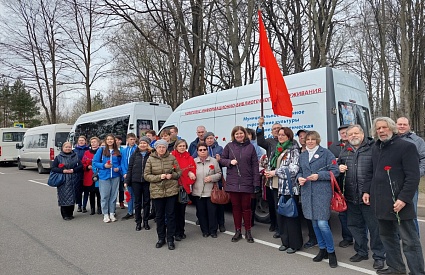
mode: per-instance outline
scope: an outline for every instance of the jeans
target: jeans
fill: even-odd
[[[115,213],[116,205],[118,190],[120,180],[119,176],[114,178],[110,178],[106,180],[99,180],[99,190],[101,197],[101,203],[102,213],[105,215],[112,213]]]
[[[232,212],[234,221],[235,229],[237,230],[241,230],[242,224],[242,218],[243,218],[246,231],[251,230],[251,195],[250,193],[234,192],[230,192],[230,197],[232,205]]]
[[[402,242],[404,255],[411,274],[425,274],[424,267],[424,261],[421,244],[417,233],[413,219],[408,220],[401,220],[400,226],[396,220],[378,220],[379,226],[379,230],[382,242],[383,242],[386,253],[386,262],[389,268],[401,272],[405,272],[406,268],[402,258],[400,244],[400,238]]]
[[[350,202],[347,202],[348,209],[347,210],[347,221],[348,227],[353,236],[356,243],[355,249],[358,254],[362,256],[368,256],[368,230],[370,234],[370,247],[373,253],[373,259],[378,260],[385,260],[385,250],[379,234],[379,226],[378,221],[372,211],[370,206],[362,204],[354,204]]]
[[[417,216],[418,200],[418,191],[417,189],[413,198],[413,203],[416,215]],[[417,218],[415,218],[414,221],[417,232],[419,237],[420,237],[419,225],[418,222]]]
[[[349,241],[351,242],[353,241],[353,237],[348,227],[347,222],[347,211],[343,211],[345,212],[340,212],[338,215],[340,221],[342,233],[342,236],[343,240]]]
[[[318,243],[318,245],[320,249],[324,249],[326,248],[328,253],[332,253],[336,250],[334,250],[334,245],[332,233],[330,229],[329,224],[327,220],[312,220],[313,228],[315,232]]]
[[[150,204],[151,202],[150,197],[150,193],[149,188],[150,184],[147,182],[143,182],[145,183],[133,183],[132,186],[134,195],[135,207],[135,217],[136,223],[141,223],[142,221],[142,207],[143,209],[143,222],[148,224],[148,220],[150,212]]]
[[[156,213],[157,235],[159,240],[163,240],[167,239],[167,242],[173,242],[174,240],[175,232],[176,228],[174,207],[177,200],[177,195],[174,196],[161,198],[153,199],[152,200],[155,207]],[[165,218],[167,218],[167,223],[165,226]]]
[[[130,200],[127,202],[128,206],[128,214],[133,215],[134,203],[134,192],[132,187],[131,186],[127,186],[127,190],[130,194]]]

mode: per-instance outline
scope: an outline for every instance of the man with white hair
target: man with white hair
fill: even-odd
[[[418,186],[420,177],[419,164],[419,156],[415,145],[402,139],[397,135],[398,131],[396,124],[393,120],[387,117],[378,117],[373,122],[372,131],[378,140],[372,148],[373,180],[364,186],[363,201],[366,205],[371,205],[379,224],[379,231],[386,253],[386,261],[388,268],[379,270],[376,274],[406,274],[406,268],[401,254],[400,239],[403,245],[403,251],[411,274],[425,274],[422,248],[413,219],[417,217],[413,205],[413,198]]]

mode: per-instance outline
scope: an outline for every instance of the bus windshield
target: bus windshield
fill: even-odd
[[[371,126],[370,121],[370,116],[369,112],[367,108],[350,102],[338,102],[339,117],[340,119],[340,125],[348,124],[350,125],[357,124],[361,126],[363,130],[366,137],[370,137],[370,130]]]
[[[23,132],[4,132],[2,138],[2,142],[21,142],[25,133]]]

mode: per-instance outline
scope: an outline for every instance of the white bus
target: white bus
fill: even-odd
[[[87,113],[80,116],[75,123],[70,133],[68,140],[72,142],[75,146],[79,136],[83,135],[89,138],[96,136],[102,139],[109,133],[122,136],[124,140],[128,133],[134,133],[138,137],[143,136],[147,130],[153,130],[158,131],[172,112],[170,105],[156,103],[142,102],[133,102],[122,105]]]
[[[364,83],[357,76],[332,68],[322,68],[286,76],[284,77],[291,99],[293,107],[292,118],[273,115],[266,79],[263,83],[264,95],[265,138],[271,137],[272,124],[279,123],[292,129],[294,133],[301,129],[319,131],[321,138],[321,145],[326,148],[333,142],[339,140],[338,127],[343,124],[360,124],[365,132],[365,136],[370,136],[371,119],[368,98]],[[252,84],[192,98],[182,103],[167,120],[163,127],[178,126],[180,136],[190,142],[196,138],[196,127],[202,125],[209,131],[214,133],[219,144],[224,147],[231,139],[230,135],[233,127],[237,125],[249,128],[256,129],[260,115],[260,81]],[[260,222],[268,219],[268,204],[261,202],[261,195],[257,204],[256,217]]]
[[[16,143],[22,142],[24,135],[28,128],[22,128],[12,127],[10,128],[0,128],[0,163],[17,163],[18,151],[16,148]]]
[[[62,145],[66,140],[73,125],[63,124],[51,124],[30,128],[27,130],[24,136],[23,142],[16,144],[16,148],[19,149],[18,162],[18,169],[21,170],[27,167],[37,167],[39,174],[47,173],[51,167],[54,158],[60,153]]]

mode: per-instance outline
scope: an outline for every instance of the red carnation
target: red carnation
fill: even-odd
[[[215,169],[214,165],[210,165],[209,167],[212,171],[213,170]]]
[[[350,146],[349,148],[348,146],[347,151],[353,151],[353,150]]]
[[[346,145],[342,143],[338,145],[341,147],[344,147]]]
[[[61,162],[58,166],[59,168],[63,168],[65,165],[62,163]]]
[[[177,168],[176,165],[173,165],[173,169],[176,169]]]
[[[125,199],[127,203],[131,200],[131,195],[129,191],[125,191]]]
[[[393,167],[389,166],[385,166],[384,169],[386,171],[388,171]]]
[[[279,150],[277,151],[281,153],[283,150],[284,149],[280,147],[276,149]]]
[[[332,164],[335,165],[337,164],[336,160],[332,160]]]
[[[218,136],[215,136],[215,139],[218,139]]]
[[[222,140],[225,141],[226,141],[226,138],[224,136]]]
[[[111,163],[110,159],[109,161],[108,159],[107,164],[110,165]]]

